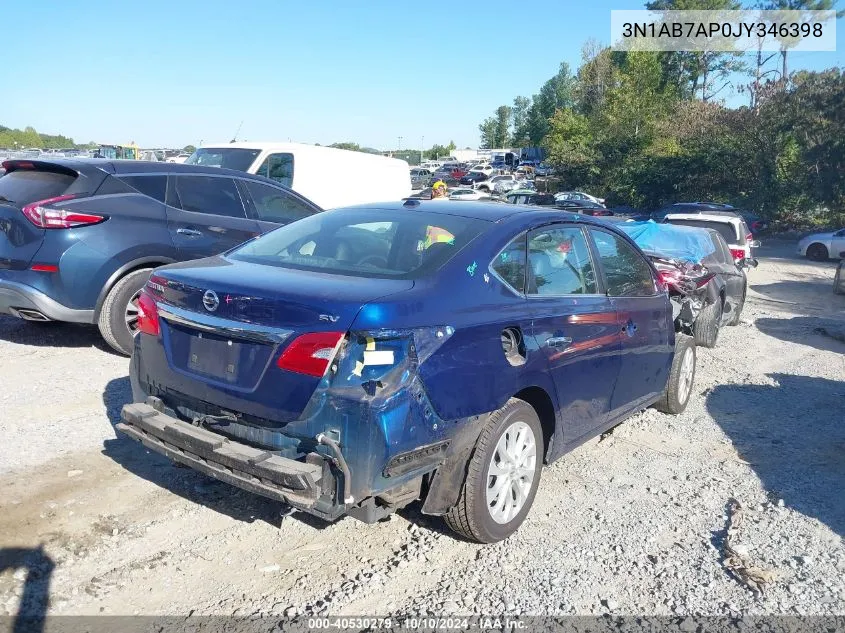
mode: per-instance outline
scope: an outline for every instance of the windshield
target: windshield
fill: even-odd
[[[462,248],[484,230],[488,221],[420,211],[372,209],[339,209],[314,215],[280,228],[249,242],[229,253],[231,259],[289,268],[354,276],[405,279],[415,279],[437,270]]]
[[[252,164],[261,151],[257,149],[231,148],[198,148],[185,162],[185,164],[193,164],[205,166],[222,167],[246,172]]]

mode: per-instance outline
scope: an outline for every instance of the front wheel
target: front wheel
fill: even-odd
[[[482,543],[491,543],[505,539],[518,529],[530,510],[539,484],[543,453],[543,436],[541,424],[536,412],[526,401],[512,398],[500,409],[491,414],[481,432],[469,464],[467,476],[457,503],[444,517],[448,527],[467,538]]]
[[[829,257],[829,253],[827,248],[824,244],[814,243],[807,248],[806,254],[809,259],[816,261],[826,261]]]
[[[654,404],[655,408],[662,412],[670,414],[679,414],[684,411],[689,401],[694,382],[696,366],[696,346],[692,337],[678,333],[676,335],[675,352],[666,388],[660,399]]]

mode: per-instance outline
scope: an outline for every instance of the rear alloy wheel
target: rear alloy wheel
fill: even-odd
[[[815,243],[810,245],[807,249],[806,254],[809,259],[816,261],[826,261],[829,257],[828,249],[823,244]]]
[[[467,475],[458,502],[444,517],[450,528],[467,538],[482,543],[491,543],[505,539],[516,531],[524,520],[533,503],[539,483],[543,456],[543,434],[539,419],[534,409],[526,402],[512,397],[505,406],[490,415],[480,435],[469,464]]]
[[[675,352],[666,388],[662,396],[653,406],[660,411],[669,414],[679,414],[684,411],[689,401],[694,382],[696,366],[696,346],[692,337],[680,333],[676,334]]]
[[[717,342],[724,311],[723,301],[720,299],[709,305],[700,312],[693,325],[693,334],[697,345],[703,346],[709,348],[715,347]]]
[[[138,298],[151,273],[152,268],[144,268],[132,272],[119,280],[109,292],[103,304],[99,317],[98,324],[101,334],[106,342],[116,351],[129,357],[132,352],[134,335],[137,331],[138,309],[137,304]]]

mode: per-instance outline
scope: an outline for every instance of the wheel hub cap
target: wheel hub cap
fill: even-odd
[[[537,445],[533,430],[526,422],[516,421],[504,430],[498,441],[488,467],[486,499],[491,518],[497,523],[506,524],[515,518],[523,508],[533,487],[537,455]]]

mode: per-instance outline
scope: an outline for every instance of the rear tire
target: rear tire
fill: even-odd
[[[132,272],[120,279],[112,288],[107,295],[102,307],[98,322],[98,327],[103,338],[109,346],[122,355],[130,356],[132,352],[134,335],[133,306],[137,300],[137,296],[149,278],[152,268],[144,268]],[[134,320],[137,321],[137,307],[134,311]]]
[[[743,310],[747,292],[747,281],[746,285],[743,289],[742,295],[738,303],[733,307],[726,325],[729,326],[737,326],[740,322],[742,310]]]
[[[696,346],[692,337],[680,333],[676,334],[675,352],[666,388],[660,399],[652,406],[663,413],[677,415],[684,411],[689,401],[694,383],[696,364]]]
[[[809,259],[816,261],[826,261],[829,257],[828,248],[822,244],[818,243],[815,243],[810,245],[807,249],[806,254]]]
[[[712,348],[716,346],[723,316],[724,307],[721,298],[714,303],[709,305],[700,312],[693,325],[693,334],[697,345]]]
[[[467,476],[456,505],[443,516],[449,528],[468,539],[482,543],[491,543],[505,539],[519,528],[532,506],[540,480],[544,446],[542,427],[536,411],[526,401],[511,398],[504,406],[490,415],[478,439],[467,469]]]

